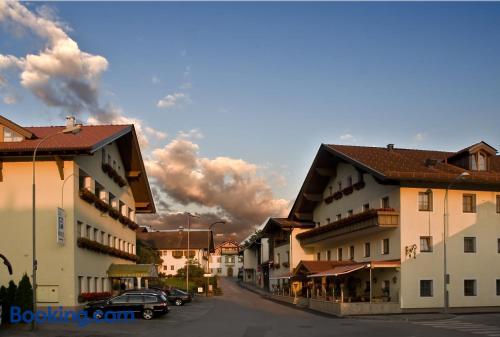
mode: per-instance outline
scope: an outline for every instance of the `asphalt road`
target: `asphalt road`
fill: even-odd
[[[36,334],[18,328],[0,329],[0,336],[46,336],[55,337],[80,336],[93,337],[116,336],[135,336],[218,337],[296,337],[356,336],[385,337],[389,336],[416,337],[451,336],[455,337],[474,336],[500,337],[500,314],[457,316],[451,319],[435,319],[431,316],[422,316],[423,319],[408,322],[400,317],[377,319],[344,319],[331,317],[300,310],[264,299],[258,295],[241,288],[232,280],[221,280],[224,296],[206,299],[202,297],[195,302],[179,308],[173,307],[169,315],[149,321],[139,320],[128,323],[106,324],[92,324],[82,329],[73,324],[58,325],[48,324],[41,326]]]

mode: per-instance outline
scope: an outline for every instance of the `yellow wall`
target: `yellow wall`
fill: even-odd
[[[500,193],[480,191],[470,191],[450,190],[449,195],[449,232],[447,240],[447,251],[448,271],[450,275],[449,294],[451,307],[487,306],[500,306],[500,296],[496,296],[496,279],[500,279],[500,254],[498,253],[497,240],[500,236],[500,214],[496,213],[496,196]],[[402,308],[410,308],[443,307],[443,239],[444,203],[445,191],[441,189],[433,189],[433,212],[418,211],[418,192],[423,192],[427,189],[409,188],[401,188],[401,225],[402,284]],[[463,193],[475,193],[477,202],[477,213],[462,213],[462,197]],[[433,279],[434,291],[434,297],[419,297],[419,283],[421,279]],[[463,281],[468,278],[477,280],[477,296],[468,297],[464,296]],[[433,253],[420,252],[420,236],[433,236]],[[464,253],[464,240],[466,236],[476,237],[477,253]],[[405,246],[418,245],[416,259],[405,257]]]
[[[108,289],[102,289],[102,279],[107,277],[106,273],[111,263],[132,263],[131,261],[93,252],[76,246],[77,231],[77,220],[121,239],[131,244],[130,251],[135,253],[136,233],[79,198],[79,167],[134,210],[134,198],[128,185],[121,188],[101,170],[101,152],[97,152],[94,156],[79,156],[74,161],[65,161],[64,171],[66,183],[60,179],[55,161],[37,161],[36,167],[37,177],[37,251],[38,266],[37,281],[41,292],[40,301],[54,289],[58,294],[59,301],[55,303],[40,303],[40,305],[59,305],[71,307],[77,305],[78,276],[99,278],[99,285],[97,291],[109,290],[109,283],[105,285]],[[24,272],[31,276],[32,242],[31,219],[31,162],[3,162],[3,180],[0,184],[0,250],[12,263],[14,271],[13,279],[18,282]],[[63,196],[66,215],[65,245],[61,246],[56,243],[56,215],[57,207],[61,207]],[[115,144],[105,147],[116,160],[121,161]],[[6,285],[10,278],[5,270],[0,269],[0,284]],[[124,176],[123,170],[119,173]],[[119,162],[119,166],[124,166]]]

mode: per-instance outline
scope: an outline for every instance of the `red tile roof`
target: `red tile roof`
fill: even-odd
[[[137,238],[145,241],[155,249],[160,250],[168,250],[187,249],[188,245],[188,235],[187,231],[170,231],[166,232],[157,232],[137,233]],[[191,231],[189,237],[189,245],[190,249],[206,249],[210,239],[211,252],[214,250],[212,232],[202,231]]]
[[[75,151],[94,152],[102,145],[106,144],[132,130],[132,125],[96,125],[94,126],[82,126],[81,131],[77,134],[60,134],[48,139],[41,144],[39,148],[39,152],[47,151],[56,152],[63,151]],[[26,127],[25,129],[33,133],[35,137],[34,139],[28,139],[18,142],[0,142],[0,152],[5,154],[12,153],[33,152],[38,143],[45,137],[56,134],[64,129],[64,126],[54,126],[50,127]]]

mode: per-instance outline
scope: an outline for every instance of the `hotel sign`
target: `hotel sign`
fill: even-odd
[[[61,245],[64,245],[65,231],[65,213],[64,209],[58,207],[57,212],[57,223],[56,221],[57,226],[56,231],[57,229],[57,243]]]

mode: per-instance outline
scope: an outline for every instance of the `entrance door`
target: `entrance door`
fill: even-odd
[[[232,267],[228,267],[227,270],[227,276],[229,277],[233,277],[233,269]]]

